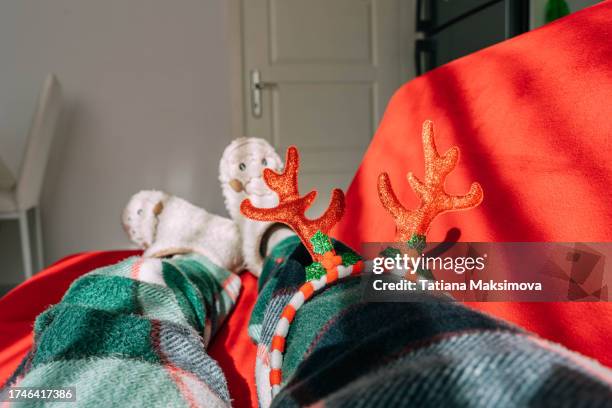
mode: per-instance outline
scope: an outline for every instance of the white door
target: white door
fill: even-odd
[[[242,0],[242,26],[245,135],[268,139],[283,157],[287,146],[297,145],[301,154],[300,193],[304,194],[313,189],[320,191],[318,198],[308,214],[314,216],[327,206],[330,190],[334,187],[347,188],[371,139],[391,95],[398,87],[403,77],[400,72],[400,0]]]

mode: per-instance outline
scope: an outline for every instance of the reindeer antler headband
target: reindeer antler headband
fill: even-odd
[[[322,216],[313,220],[307,218],[304,214],[316,197],[316,192],[312,191],[304,196],[300,197],[298,187],[299,156],[296,148],[292,146],[287,151],[285,168],[282,173],[277,173],[268,168],[264,169],[263,177],[267,185],[278,194],[279,204],[273,208],[255,208],[248,198],[241,203],[241,211],[245,216],[256,220],[281,222],[291,227],[297,234],[311,255],[314,263],[306,267],[306,281],[290,299],[284,308],[276,325],[268,352],[276,357],[270,359],[269,386],[272,397],[278,394],[282,380],[282,365],[287,333],[298,309],[317,292],[340,279],[358,275],[363,271],[364,264],[360,256],[350,251],[337,256],[327,233],[339,221],[344,211],[344,193],[338,189],[333,190],[330,204]],[[409,183],[421,200],[421,205],[415,211],[404,208],[393,191],[388,174],[383,172],[379,177],[378,184],[379,196],[383,205],[395,219],[399,239],[410,243],[416,239],[424,244],[425,236],[431,222],[438,214],[448,211],[472,208],[479,204],[483,197],[482,189],[478,183],[473,183],[469,193],[464,196],[451,196],[444,191],[444,183],[446,176],[455,168],[459,154],[458,147],[453,147],[440,157],[434,143],[433,126],[429,120],[423,124],[423,139],[425,158],[425,181],[421,182],[411,173],[407,174]]]
[[[422,133],[425,167],[424,181],[420,181],[411,171],[407,176],[410,186],[422,202],[418,208],[410,210],[403,206],[394,192],[388,174],[383,172],[378,179],[378,192],[382,205],[394,218],[397,230],[397,238],[402,241],[424,240],[429,227],[436,216],[445,212],[470,209],[480,204],[483,198],[483,192],[479,183],[473,182],[467,195],[457,196],[448,194],[444,188],[446,177],[455,168],[459,158],[459,149],[455,145],[440,156],[435,145],[433,123],[429,120],[424,122]],[[241,203],[241,211],[245,216],[255,220],[280,222],[286,224],[296,232],[316,263],[322,262],[326,253],[334,250],[328,242],[327,234],[343,215],[345,202],[343,192],[338,189],[333,189],[330,203],[324,214],[317,219],[311,220],[304,215],[317,195],[316,191],[312,191],[304,196],[299,196],[298,185],[299,155],[296,147],[292,146],[287,149],[285,168],[281,174],[268,168],[264,169],[263,177],[267,185],[279,195],[279,205],[273,208],[255,208],[248,198]]]

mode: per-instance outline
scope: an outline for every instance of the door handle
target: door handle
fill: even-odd
[[[261,92],[263,89],[270,88],[276,85],[276,83],[270,82],[265,82],[261,80],[261,75],[259,69],[255,69],[250,71],[250,81],[251,103],[251,110],[253,117],[258,118],[262,117],[262,99]]]

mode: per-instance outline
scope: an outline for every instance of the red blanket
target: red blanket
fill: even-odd
[[[434,121],[439,151],[444,151],[453,144],[459,146],[462,154],[457,169],[449,177],[451,193],[465,194],[472,181],[480,181],[486,195],[481,206],[475,210],[445,214],[434,221],[429,237],[432,242],[443,240],[450,228],[459,228],[461,241],[536,241],[567,242],[612,241],[612,66],[612,2],[605,2],[539,29],[448,64],[410,82],[398,90],[388,106],[381,124],[348,191],[346,213],[335,233],[338,238],[354,246],[367,241],[393,241],[395,230],[393,220],[380,204],[376,188],[378,173],[387,170],[400,199],[409,207],[418,203],[406,180],[406,172],[412,171],[421,178],[423,171],[423,156],[420,138],[421,123],[427,118]],[[544,303],[540,304],[510,303],[479,303],[472,306],[515,322],[543,336],[612,365],[612,349],[609,344],[612,310],[612,303]]]

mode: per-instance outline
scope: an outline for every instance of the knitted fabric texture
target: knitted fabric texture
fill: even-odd
[[[232,309],[240,290],[240,279],[235,275],[219,267],[201,255],[188,255],[167,259],[129,258],[118,264],[93,271],[74,282],[59,304],[51,307],[37,318],[34,329],[35,346],[5,386],[34,387],[75,387],[78,406],[226,407],[230,405],[230,398],[224,376],[218,364],[207,355],[205,349],[209,341]]]
[[[305,282],[305,268],[311,261],[308,251],[295,236],[280,243],[266,260],[258,298],[248,330],[258,345],[256,373],[260,406],[293,407],[310,405],[363,407],[426,406],[522,407],[527,406],[609,406],[612,399],[612,372],[593,361],[502,322],[453,302],[421,294],[406,303],[367,303],[362,300],[359,278],[349,278],[325,289],[300,308],[287,335],[281,393],[272,401],[269,386],[270,343],[279,315],[295,291]],[[75,386],[78,406],[226,407],[231,403],[221,368],[205,354],[205,346],[230,311],[241,285],[237,277],[200,256],[180,256],[169,260],[130,258],[114,266],[96,270],[75,281],[61,302],[40,315],[35,324],[35,347],[7,385],[27,387]],[[337,253],[347,252],[346,246],[334,241]]]
[[[282,368],[283,376],[280,393],[272,400],[269,377],[270,363],[274,356],[270,352],[274,330],[285,305],[306,279],[305,267],[311,262],[308,252],[297,239],[283,241],[271,254],[260,277],[260,293],[250,321],[249,333],[257,344],[256,379],[260,406],[293,407],[310,405],[364,407],[408,406],[473,406],[477,407],[568,406],[606,406],[612,398],[612,372],[596,362],[525,332],[518,328],[467,308],[457,303],[424,294],[417,294],[411,303],[368,303],[363,301],[360,278],[347,278],[325,289],[299,309],[287,334]],[[338,254],[348,249],[339,242],[333,242]]]

